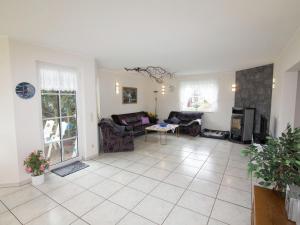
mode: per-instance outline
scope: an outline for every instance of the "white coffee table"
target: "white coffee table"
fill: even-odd
[[[145,142],[147,141],[147,137],[148,131],[154,131],[158,133],[159,133],[160,139],[160,144],[166,144],[167,144],[167,135],[168,131],[173,131],[171,132],[176,133],[176,136],[179,137],[179,125],[171,124],[167,124],[167,126],[163,127],[158,124],[150,126],[146,128],[145,129]],[[162,140],[162,135],[166,136],[165,137],[165,142],[163,143]]]

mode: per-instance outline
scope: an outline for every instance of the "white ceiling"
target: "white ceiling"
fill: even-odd
[[[295,0],[0,0],[0,34],[8,35],[12,38],[86,54],[95,57],[103,67],[119,69],[128,66],[160,65],[173,72],[182,73],[189,73],[233,70],[272,62],[289,40],[300,25],[300,0]]]

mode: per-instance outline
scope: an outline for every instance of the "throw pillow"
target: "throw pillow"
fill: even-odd
[[[174,124],[179,124],[180,120],[175,116],[171,118],[170,121]]]
[[[141,117],[142,123],[142,125],[145,125],[150,123],[149,118],[150,117]]]

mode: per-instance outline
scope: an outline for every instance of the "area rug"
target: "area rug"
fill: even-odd
[[[89,165],[86,164],[79,161],[77,161],[75,162],[70,164],[62,167],[51,170],[51,172],[52,172],[62,177],[64,177],[68,175],[76,172],[85,168],[89,166]]]

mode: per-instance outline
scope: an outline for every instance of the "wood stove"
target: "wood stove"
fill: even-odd
[[[255,108],[243,108],[233,107],[232,110],[231,124],[230,139],[234,141],[245,143],[251,143],[253,135],[255,116]]]

